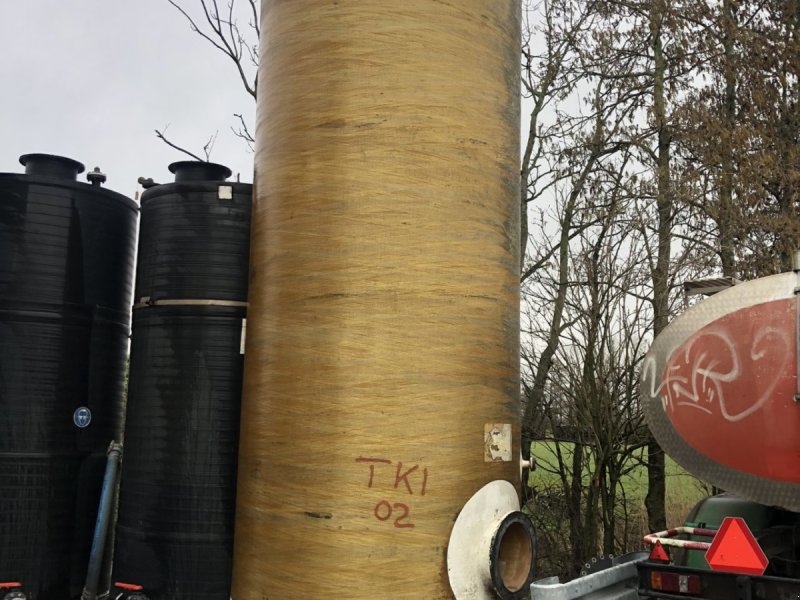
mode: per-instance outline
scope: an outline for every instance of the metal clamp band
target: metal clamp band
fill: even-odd
[[[244,301],[234,301],[207,299],[176,299],[154,300],[149,297],[142,297],[139,302],[133,305],[133,310],[137,309],[155,306],[214,306],[237,307],[248,308],[248,302]]]

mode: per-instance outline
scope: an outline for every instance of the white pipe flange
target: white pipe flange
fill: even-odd
[[[519,501],[515,487],[508,481],[492,481],[482,488],[464,505],[453,527],[448,546],[447,561],[450,584],[456,600],[517,600],[526,596],[530,585],[534,578],[534,559],[536,547],[535,533],[528,517],[520,511]]]

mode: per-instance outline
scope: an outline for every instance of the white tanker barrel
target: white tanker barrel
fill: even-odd
[[[654,342],[644,362],[642,377],[642,391],[648,423],[656,439],[666,452],[689,472],[725,490],[764,504],[800,512],[800,403],[798,399],[798,310],[796,290],[800,282],[796,273],[785,273],[736,285],[699,303],[674,320]]]

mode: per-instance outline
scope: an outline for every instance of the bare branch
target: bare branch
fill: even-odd
[[[251,152],[254,152],[255,146],[255,140],[247,125],[247,124],[242,115],[243,114],[233,114],[239,121],[239,125],[238,129],[231,127],[232,132],[238,137],[244,140],[248,145]]]
[[[226,49],[223,47],[207,34],[201,30],[192,17],[178,4],[173,0],[166,0],[175,8],[188,20],[192,31],[196,33],[206,40],[216,48],[224,53],[227,53]],[[205,0],[201,0],[204,9],[205,11]]]
[[[256,98],[256,89],[257,73],[251,81],[244,69],[242,62],[245,47],[247,50],[250,62],[257,67],[257,59],[254,47],[247,44],[234,18],[234,8],[235,0],[229,0],[228,5],[227,19],[220,15],[219,7],[216,0],[200,0],[203,15],[211,34],[201,29],[196,20],[175,0],[167,0],[174,8],[180,12],[189,23],[192,31],[198,34],[215,48],[231,59],[236,68],[243,86],[248,94],[254,99]],[[255,20],[250,24],[258,36],[259,31],[257,15],[257,7],[254,0],[248,1]]]
[[[204,160],[195,154],[175,144],[165,137],[164,133],[158,130],[155,130],[156,136],[169,146],[193,158],[198,161],[204,162],[208,162],[208,160]],[[169,125],[168,125],[163,128],[165,132]]]
[[[218,129],[209,139],[207,143],[203,146],[203,150],[206,157],[206,162],[210,162],[210,155],[212,151],[216,141],[218,134]]]
[[[258,10],[256,0],[249,0],[249,4],[253,15],[253,19],[250,25],[256,32],[257,39],[260,38],[260,26]]]

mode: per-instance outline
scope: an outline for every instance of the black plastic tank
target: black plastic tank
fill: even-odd
[[[169,165],[176,182],[148,188],[143,194],[133,327],[124,463],[122,472],[114,565],[114,581],[144,586],[144,592],[153,600],[228,600],[230,596],[236,477],[248,275],[252,185],[225,181],[231,172],[223,166],[199,162],[182,162]]]
[[[76,180],[84,165],[67,158],[43,154],[30,154],[20,157],[26,174],[0,173],[0,581],[20,581],[35,600],[61,600],[78,597],[84,584],[108,443],[120,439],[124,408],[124,382],[129,333],[138,208],[135,201],[100,186],[106,177],[96,170],[88,175],[91,185]]]

